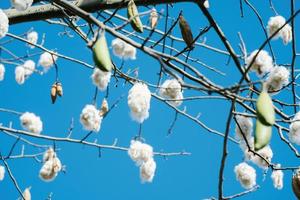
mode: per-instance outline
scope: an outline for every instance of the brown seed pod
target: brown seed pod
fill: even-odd
[[[51,88],[51,92],[50,95],[51,93],[51,98],[52,104],[54,104],[56,100],[57,96],[57,87],[56,83],[54,83]]]
[[[108,103],[106,99],[104,98],[102,102],[102,103],[99,113],[100,116],[104,116],[108,111],[109,110],[108,105]]]
[[[188,48],[193,49],[194,47],[193,41],[193,37],[191,29],[188,23],[185,19],[182,14],[179,17],[179,24],[183,40],[184,40]]]
[[[300,198],[300,170],[299,168],[293,176],[292,179],[292,188],[295,195],[299,200]]]
[[[62,84],[59,82],[56,83],[57,91],[57,96],[58,94],[61,98],[63,95],[63,91]]]
[[[158,20],[158,14],[155,8],[152,8],[150,15],[149,22],[150,20],[150,25],[151,29],[154,29],[156,27]]]

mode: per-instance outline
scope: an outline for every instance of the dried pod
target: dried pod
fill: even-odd
[[[149,22],[150,20],[150,25],[151,29],[154,29],[156,27],[158,20],[158,14],[155,8],[152,8],[150,15]]]
[[[299,168],[293,176],[292,179],[292,188],[295,195],[299,200],[300,198],[300,171]]]
[[[22,195],[24,198],[24,200],[31,200],[31,195],[30,191],[31,187],[27,188],[26,188],[22,194]]]
[[[194,48],[193,37],[191,29],[188,23],[185,19],[182,14],[179,17],[179,24],[183,40],[184,40],[188,48],[193,49]]]
[[[108,72],[111,71],[113,66],[111,60],[109,50],[107,44],[107,42],[105,36],[105,32],[101,33],[95,44],[94,44],[92,48],[93,52],[93,57],[95,64],[100,70]]]
[[[54,104],[56,100],[57,96],[57,87],[56,83],[54,83],[51,88],[51,96],[52,104]]]
[[[134,2],[134,0],[130,0],[128,4],[127,11],[127,15],[129,20],[131,20],[130,22],[133,29],[138,32],[142,33],[143,31],[143,25],[140,19],[139,15],[138,10]]]
[[[104,116],[108,111],[109,110],[108,105],[108,103],[106,99],[104,98],[102,102],[102,103],[99,113],[100,116]]]
[[[271,138],[272,132],[272,126],[267,126],[260,122],[260,120],[256,120],[256,125],[254,139],[254,143],[255,151],[262,149],[264,147],[269,144]]]
[[[256,105],[257,116],[259,120],[259,121],[265,125],[271,126],[272,125],[275,123],[275,113],[273,103],[271,98],[268,93],[264,90],[263,90],[258,97]]]
[[[61,98],[63,95],[63,91],[62,84],[59,82],[57,82],[56,84],[57,92],[57,96],[58,94]]]

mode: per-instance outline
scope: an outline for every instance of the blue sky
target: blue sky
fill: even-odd
[[[217,197],[218,172],[222,153],[222,144],[223,138],[211,134],[183,116],[179,115],[172,134],[167,136],[168,129],[174,117],[175,111],[169,108],[164,104],[152,98],[151,104],[150,117],[143,125],[143,130],[142,134],[146,141],[153,146],[155,151],[176,152],[184,150],[193,154],[189,156],[180,156],[166,158],[156,156],[157,170],[152,184],[142,184],[139,178],[139,169],[129,157],[126,152],[103,149],[101,158],[98,157],[98,149],[82,145],[66,143],[56,143],[59,149],[58,156],[66,167],[66,173],[60,173],[53,182],[45,183],[37,175],[42,165],[31,159],[8,160],[9,164],[21,188],[32,186],[31,192],[33,199],[45,199],[52,191],[54,199],[144,199],[185,199],[190,200]],[[92,84],[91,78],[92,70],[78,64],[59,58],[57,62],[59,69],[59,76],[64,88],[64,95],[52,106],[49,94],[51,86],[55,80],[55,72],[54,68],[44,75],[33,74],[21,87],[14,80],[14,65],[7,65],[5,80],[0,83],[0,107],[16,110],[22,112],[28,111],[33,112],[40,116],[44,123],[43,134],[59,137],[66,137],[71,119],[74,118],[75,125],[73,133],[73,138],[82,138],[87,132],[83,130],[78,118],[84,105],[92,103],[95,88]],[[235,50],[239,53],[238,46],[239,40],[237,32],[241,32],[249,53],[259,47],[265,38],[262,30],[252,11],[244,4],[244,18],[240,17],[239,4],[238,0],[218,1],[210,0],[210,11],[220,25]],[[127,103],[127,93],[130,87],[121,80],[117,84],[113,77],[109,89],[110,93],[108,100],[110,105],[123,95],[125,96],[115,109],[104,119],[100,132],[91,136],[88,141],[98,140],[102,144],[112,144],[117,137],[119,146],[129,146],[131,140],[138,132],[139,125],[131,120]],[[74,37],[59,36],[58,32],[63,32],[65,28],[55,25],[50,25],[45,22],[35,22],[18,24],[10,27],[10,32],[17,35],[21,34],[32,28],[37,31],[40,35],[45,34],[45,47],[66,55],[75,57],[88,63],[93,64],[91,53],[84,42],[74,34]],[[217,100],[185,102],[181,109],[186,106],[188,112],[194,116],[201,112],[200,120],[219,131],[224,132],[226,119],[230,104],[224,101]],[[212,66],[216,66],[228,75],[224,76],[215,74],[204,68],[198,69],[217,83],[226,86],[236,83],[240,78],[233,62],[226,66],[228,57],[202,48],[196,48],[191,55]],[[295,199],[290,185],[292,172],[285,172],[284,187],[281,191],[274,189],[270,178],[270,170],[265,176],[260,169],[253,165],[257,171],[257,182],[260,187],[257,191],[240,199]],[[233,167],[243,160],[242,153],[237,145],[229,141],[229,154],[225,171],[224,189],[226,197],[244,190],[235,179]],[[160,64],[138,50],[137,60],[125,62],[124,70],[138,68],[140,73],[138,77],[156,84]],[[195,36],[201,28],[208,24],[195,4],[181,3],[175,5],[170,11],[174,18],[182,8],[185,18],[189,21]],[[271,145],[274,153],[273,162],[280,163],[284,166],[296,166],[299,162],[286,145],[281,142],[275,129],[274,130]],[[280,40],[272,41],[278,64],[291,62],[291,45],[284,46]],[[5,179],[0,184],[0,199],[8,200],[17,198],[18,194],[6,173]],[[22,42],[15,41],[5,46],[19,56],[41,51],[37,49],[31,50]],[[266,1],[252,1],[260,13],[264,23],[274,14]],[[15,128],[21,128],[18,116],[0,112],[0,122],[7,126],[10,121]],[[6,155],[15,140],[0,132],[0,150],[2,154]],[[273,0],[274,5],[278,13],[288,18],[289,14],[289,3],[284,3],[278,0]],[[205,37],[207,44],[224,49],[222,44],[212,29]],[[9,7],[9,0],[1,0],[0,8],[5,9]],[[41,144],[53,144],[48,141],[24,137]],[[278,99],[289,101],[289,94],[279,94]],[[30,153],[37,152],[42,150],[26,147],[25,152]],[[99,93],[97,99],[98,106],[106,93]],[[119,66],[122,61],[113,55],[114,62]],[[198,93],[186,91],[184,96],[191,96]],[[234,124],[231,124],[230,136],[234,136]],[[13,153],[18,154],[21,149],[20,143]],[[184,44],[176,43],[176,47],[180,49],[184,48]],[[180,36],[178,27],[174,31],[175,36]],[[36,62],[40,59],[38,55],[31,58]],[[159,28],[163,28],[163,18],[159,22]],[[156,6],[157,10],[165,9],[165,6]],[[109,43],[114,37],[107,35]],[[0,43],[9,39],[3,38]],[[123,9],[119,14],[125,14]],[[298,26],[295,34],[299,33]],[[148,20],[144,17],[143,22]],[[151,91],[156,92],[152,87]]]

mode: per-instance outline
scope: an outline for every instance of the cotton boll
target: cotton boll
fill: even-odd
[[[22,84],[25,82],[25,70],[23,66],[21,65],[22,66],[17,66],[15,69],[15,79],[17,83],[21,85]]]
[[[251,70],[256,72],[258,76],[262,76],[271,71],[273,67],[273,62],[271,57],[266,50],[261,50],[257,56],[251,67]],[[246,65],[248,68],[254,58],[255,55],[257,54],[258,50],[254,50],[246,59]]]
[[[95,68],[91,77],[93,81],[93,84],[98,87],[98,89],[102,91],[106,90],[107,87],[109,82],[110,82],[111,74],[111,72],[105,72],[97,68]]]
[[[277,66],[273,68],[269,74],[267,79],[266,82],[266,86],[269,92],[270,93],[275,92],[275,93],[280,90],[281,90],[283,86],[285,86],[289,83],[289,79],[290,73],[288,69],[282,66]]]
[[[272,159],[273,155],[273,153],[271,147],[268,145],[263,148],[255,152],[257,153],[267,160],[270,163]],[[254,163],[258,166],[262,168],[262,169],[266,169],[268,168],[268,164],[264,159],[263,160],[260,156],[256,155],[252,157],[251,160]]]
[[[283,187],[283,179],[284,175],[282,171],[283,170],[273,170],[272,175],[271,173],[271,178],[273,182],[274,187],[279,190],[281,190]],[[279,164],[275,167],[279,168],[282,166]]]
[[[62,165],[60,159],[57,157],[56,156],[53,160],[53,171],[56,173],[60,172],[62,169]]]
[[[55,55],[53,55],[48,52],[43,52],[45,53],[41,54],[39,61],[39,65],[43,67],[44,69],[44,71],[48,71],[51,66],[53,66],[54,62],[57,60],[57,56]]]
[[[9,20],[7,16],[2,10],[1,8],[0,11],[0,39],[4,37],[8,31],[9,27]]]
[[[284,25],[286,21],[284,17],[280,16],[276,16],[274,17],[270,17],[270,18],[268,22],[267,28],[268,30],[268,34],[269,36],[275,33],[280,27]],[[274,39],[276,39],[280,37],[280,30],[274,37]]]
[[[204,5],[204,7],[208,9],[210,7],[209,2],[208,0],[205,0]]]
[[[31,197],[30,188],[26,188],[22,194],[22,195],[24,198],[24,200],[31,200]]]
[[[33,1],[34,0],[11,0],[11,3],[14,8],[19,11],[23,11],[27,9],[32,5]]]
[[[94,131],[98,132],[100,129],[101,124],[102,120],[102,117],[100,117],[99,112],[94,105],[86,105],[83,109],[80,116],[80,120],[81,124],[85,127],[83,128],[90,131]]]
[[[246,138],[250,138],[252,133],[253,125],[252,119],[251,118],[240,115],[237,115],[236,118],[237,123],[235,128],[236,138],[240,140],[244,140],[242,133],[243,133]]]
[[[256,172],[254,168],[247,164],[248,163],[242,162],[244,163],[241,163],[236,166],[235,165],[234,171],[236,175],[236,178],[241,184],[245,189],[250,189],[256,185]]]
[[[293,121],[290,125],[289,136],[289,140],[294,143],[298,145],[300,145],[300,112],[297,112],[293,119]]]
[[[42,122],[40,118],[33,113],[25,112],[26,113],[22,114],[20,118],[21,124],[22,125],[24,129],[26,129],[31,132],[36,134],[40,134],[41,130],[42,132],[43,126]]]
[[[40,178],[44,181],[48,182],[54,180],[54,179],[57,175],[57,174],[54,170],[54,160],[52,159],[47,161],[43,164],[43,165],[39,173]]]
[[[0,180],[1,182],[4,178],[5,174],[5,167],[0,165]]]
[[[156,168],[156,163],[152,157],[151,159],[150,159],[142,164],[140,167],[140,173],[141,181],[144,182],[152,182],[153,179],[155,174]]]
[[[112,41],[113,54],[122,59],[130,59],[135,60],[136,58],[136,48],[129,44],[118,38],[117,38]]]
[[[281,37],[283,41],[283,42],[286,46],[289,42],[291,42],[293,38],[292,37],[292,27],[288,24],[284,26],[281,31]]]
[[[149,117],[149,113],[151,97],[151,94],[147,86],[148,85],[146,85],[142,83],[135,83],[131,89],[129,90],[128,97],[128,105],[131,111],[131,115],[133,119],[134,120],[140,123],[141,123],[146,119]]]
[[[38,33],[36,31],[32,31],[27,34],[27,39],[30,43],[37,44],[38,38]],[[27,45],[32,49],[36,47],[35,46],[30,44]]]
[[[4,80],[5,72],[5,68],[3,64],[0,64],[0,81]]]
[[[175,79],[169,79],[171,80],[166,80],[161,86],[159,91],[160,95],[164,97],[165,98],[169,99],[173,99],[175,100],[177,99],[179,100],[177,101],[170,101],[168,102],[174,106],[178,106],[181,105],[182,101],[180,100],[179,99],[182,99],[183,97],[182,89],[180,83]]]
[[[54,159],[56,156],[56,154],[54,150],[52,150],[54,149],[50,147],[44,154],[43,157],[43,162],[47,162],[46,161]]]
[[[25,70],[25,76],[29,76],[30,75],[34,72],[35,68],[35,64],[32,60],[28,60],[24,62],[23,66]]]
[[[153,156],[153,148],[149,145],[136,140],[132,140],[131,143],[130,147],[128,151],[128,153],[131,159],[136,162],[137,165],[141,165],[143,162],[147,162],[150,158],[151,160]]]

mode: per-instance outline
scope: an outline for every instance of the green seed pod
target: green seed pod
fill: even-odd
[[[269,95],[267,92],[263,90],[258,97],[256,105],[257,116],[261,123],[265,124],[263,125],[268,125],[270,126],[274,124],[275,122],[275,113],[274,108],[271,97]]]
[[[295,195],[299,200],[300,198],[300,173],[299,168],[293,176],[292,179],[292,188]]]
[[[255,151],[262,149],[264,147],[269,144],[271,138],[272,132],[272,126],[268,126],[261,123],[259,119],[257,120],[256,121],[256,125],[254,139],[254,143]]]
[[[93,52],[93,57],[95,64],[100,70],[105,71],[107,72],[112,70],[113,66],[111,60],[109,51],[104,33],[101,33],[99,38],[98,38],[96,42],[92,48]]]
[[[193,37],[191,29],[188,23],[183,16],[184,15],[180,15],[179,18],[179,26],[181,31],[182,37],[185,42],[188,48],[189,47],[191,49],[195,48],[194,47],[193,41]]]
[[[134,2],[134,0],[130,0],[128,4],[127,11],[127,13],[128,19],[132,19],[130,23],[131,23],[132,28],[136,31],[142,33],[143,31],[143,25],[140,19],[139,15],[138,10]]]

